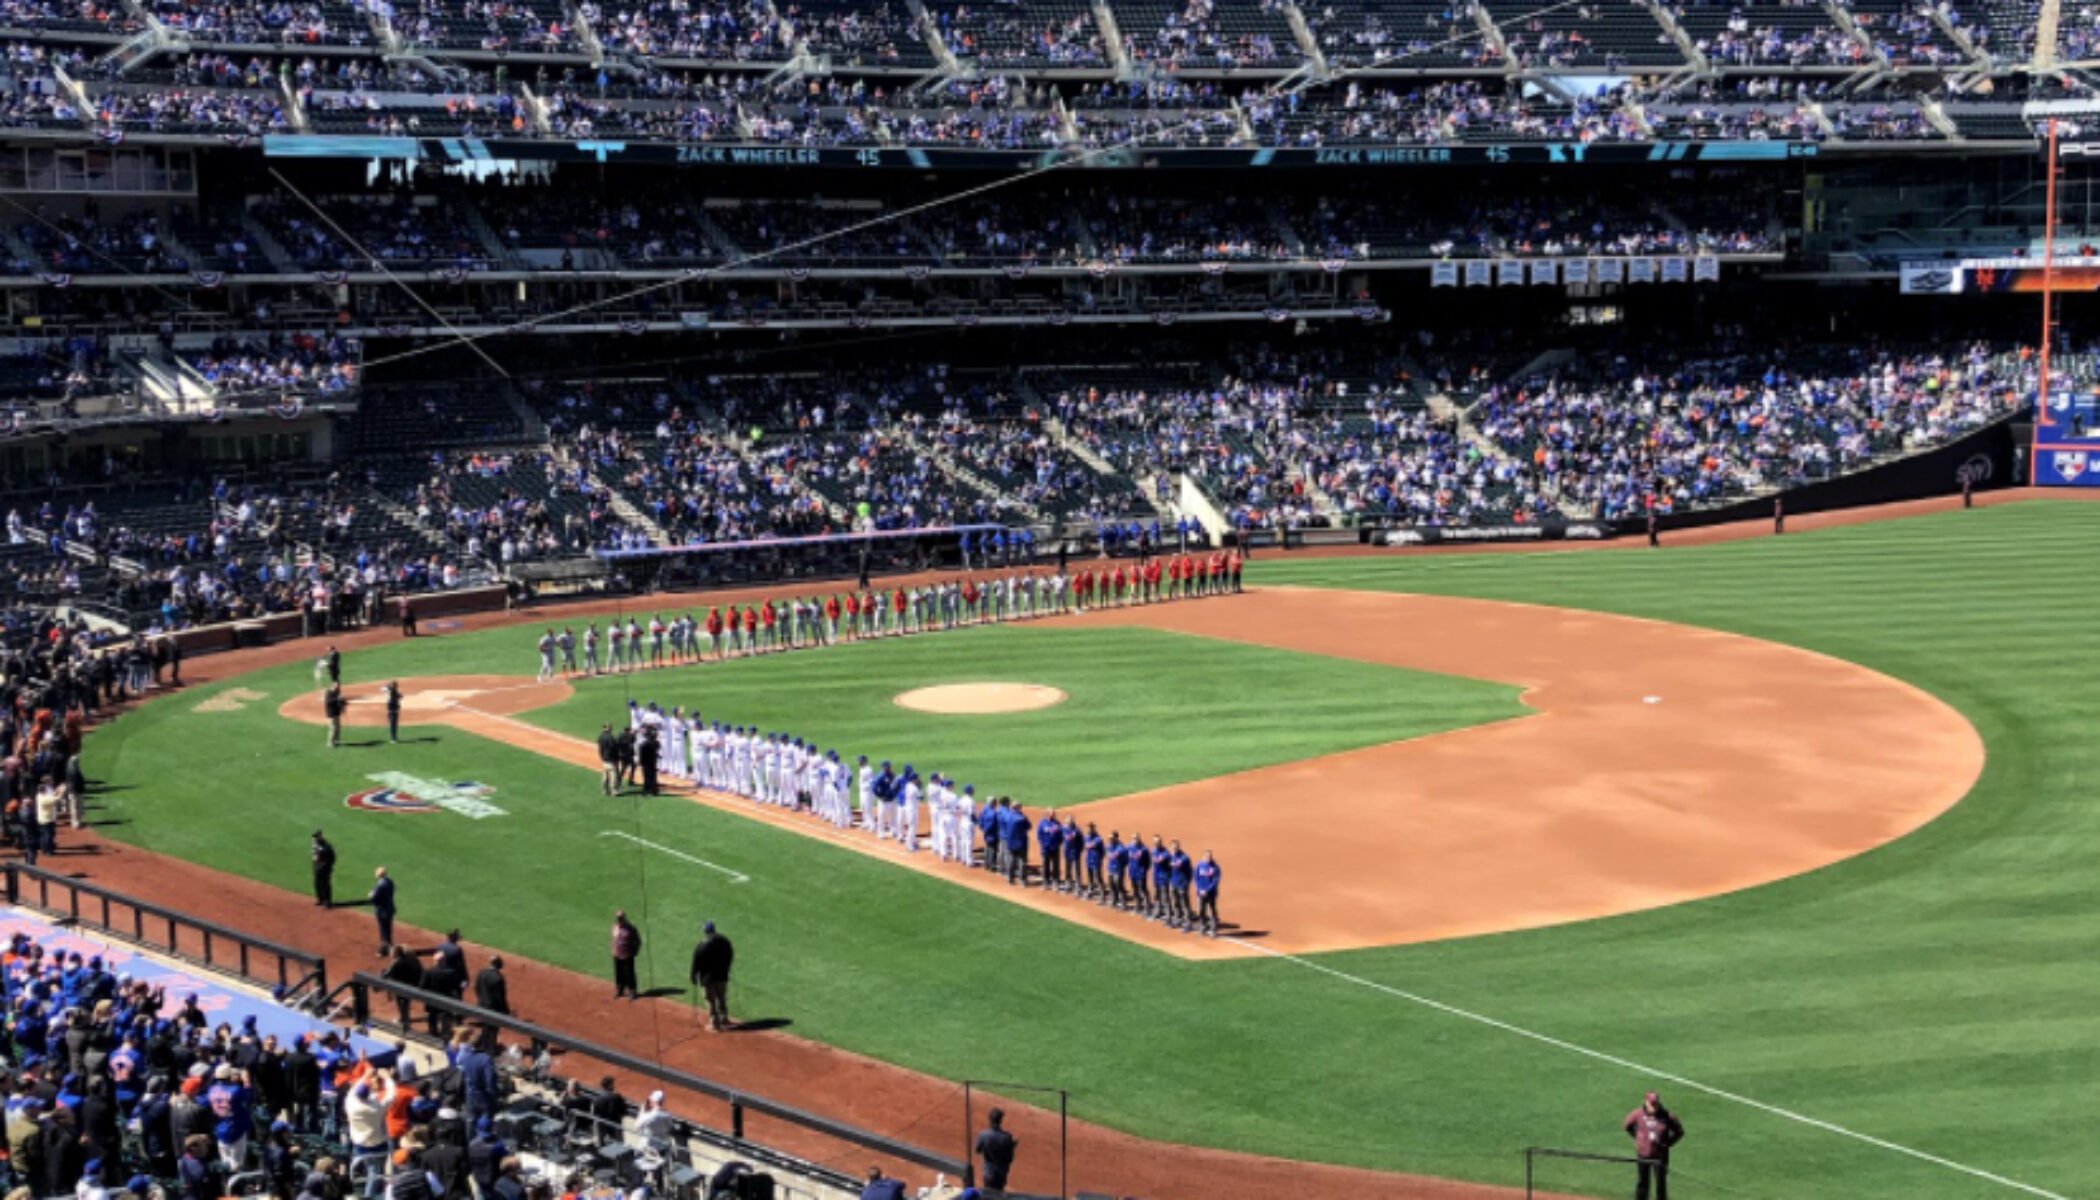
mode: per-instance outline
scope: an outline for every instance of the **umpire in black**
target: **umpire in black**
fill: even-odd
[[[320,829],[313,832],[310,854],[316,907],[333,907],[333,874],[336,863],[336,851]]]

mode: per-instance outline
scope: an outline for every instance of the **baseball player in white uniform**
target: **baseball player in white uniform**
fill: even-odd
[[[817,764],[817,793],[820,816],[836,827],[842,827],[848,818],[843,781],[845,773],[837,752],[833,749]]]
[[[936,772],[930,775],[927,794],[929,829],[932,850],[938,860],[949,861],[952,815],[952,794],[944,777]]]
[[[877,828],[876,806],[871,795],[871,786],[875,773],[866,756],[859,756],[857,772],[859,814],[863,828],[872,831]]]
[[[966,866],[971,865],[973,836],[976,828],[975,824],[976,808],[973,785],[965,785],[956,796],[954,805],[955,841],[953,848],[956,854],[956,861]]]
[[[672,778],[683,779],[689,774],[686,747],[688,727],[683,715],[683,707],[675,707],[664,721],[663,754],[665,773]]]
[[[907,764],[898,794],[897,834],[899,840],[909,851],[916,852],[918,848],[917,837],[919,809],[924,790],[915,772]]]

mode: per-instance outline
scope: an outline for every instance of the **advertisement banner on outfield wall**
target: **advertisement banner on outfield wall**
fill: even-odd
[[[1602,540],[1614,536],[1610,526],[1603,522],[1557,522],[1467,526],[1400,526],[1370,531],[1370,544],[1397,547],[1450,544],[1482,544],[1504,542],[1528,542],[1574,540]]]
[[[2100,441],[2085,446],[2067,445],[2054,446],[2042,445],[2035,449],[2035,484],[2044,487],[2100,487]]]

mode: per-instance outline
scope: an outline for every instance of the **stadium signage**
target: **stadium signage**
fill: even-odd
[[[1580,165],[1626,165],[1656,163],[1780,161],[1817,155],[1815,143],[1666,141],[1639,143],[1543,143],[1280,148],[1150,147],[977,149],[958,146],[896,147],[819,147],[596,140],[563,141],[288,134],[262,138],[266,157],[455,162],[579,162],[767,168],[793,167],[1026,170],[1065,166],[1092,169],[1197,168],[1321,168],[1366,169],[1421,166]]]
[[[1316,151],[1315,165],[1330,166],[1383,165],[1421,163],[1450,163],[1454,151],[1450,148],[1399,148],[1395,149],[1321,149]]]
[[[483,799],[495,791],[493,787],[471,781],[449,783],[425,779],[399,772],[381,772],[366,776],[367,780],[380,786],[353,793],[345,798],[346,807],[361,811],[406,814],[447,811],[475,820],[506,815],[505,811]]]
[[[676,161],[681,164],[794,166],[793,165],[822,165],[822,151],[812,148],[693,146],[679,146]]]
[[[1604,540],[1614,536],[1611,528],[1602,522],[1550,522],[1506,525],[1401,526],[1374,531],[1369,538],[1374,545],[1397,546],[1530,541]]]

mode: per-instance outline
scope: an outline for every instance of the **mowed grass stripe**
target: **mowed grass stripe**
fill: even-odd
[[[1403,956],[1381,950],[1346,956],[1348,970],[1377,979],[1403,963],[1411,978],[1529,967],[1553,986],[1508,990],[1496,1015],[1596,1045],[1573,1028],[1620,1046],[1633,1037],[1720,1072],[1735,1064],[1759,1082],[1758,1098],[1815,1109],[1834,1073],[1848,1080],[1843,1099],[1881,1122],[1870,1131],[1912,1145],[1947,1128],[1934,1087],[1977,1078],[1979,1058],[2010,1063],[1980,1088],[1992,1104],[1961,1103],[1962,1144],[2001,1156],[2025,1121],[2066,1122],[2070,1143],[2099,1135],[2088,1106],[2073,1109],[2059,1092],[2022,1093],[2019,1084],[2052,1041],[2075,1046],[2085,1020],[2065,1003],[2100,980],[2079,946],[2100,932],[2076,868],[2076,847],[2099,833],[2092,810],[2067,790],[2100,766],[2092,741],[2074,732],[2095,703],[2084,682],[2096,643],[2085,618],[2098,576],[2085,562],[2100,522],[2088,506],[2061,504],[2003,508],[1722,546],[1532,558],[1520,555],[1260,564],[1257,583],[1298,583],[1315,571],[1323,583],[1562,604],[1700,623],[1788,641],[1891,672],[1957,703],[1983,731],[1993,758],[1972,798],[1913,837],[1849,863],[1738,896],[1583,927],[1434,947]],[[2041,1147],[2026,1139],[2015,1176],[2069,1193],[2092,1189],[2093,1169],[2053,1139]],[[1779,1164],[1763,1164],[1756,1178],[1787,1177],[1790,1194],[1827,1194]],[[1835,1073],[1824,1063],[1848,1044],[1869,1048]],[[2018,921],[1983,919],[2010,892]],[[2000,1026],[2020,1031],[2004,1041],[1990,1036]]]

